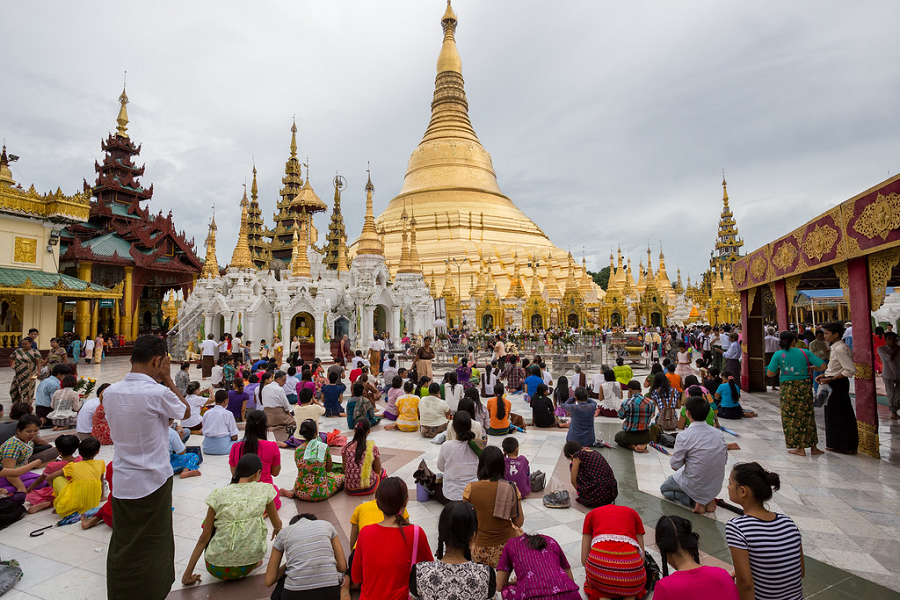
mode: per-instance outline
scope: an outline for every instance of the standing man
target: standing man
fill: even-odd
[[[378,335],[375,335],[373,340],[370,345],[369,358],[371,372],[373,376],[377,376],[379,374],[381,361],[382,351],[384,346]]]
[[[885,385],[892,420],[899,420],[898,411],[900,409],[900,345],[898,345],[898,336],[896,332],[888,331],[884,335],[886,344],[877,349],[878,354],[882,362],[882,378]]]
[[[296,366],[299,356],[299,350],[300,348],[298,336],[294,335],[292,338],[290,345],[290,356],[288,362],[291,366]]]
[[[215,359],[218,349],[218,345],[214,339],[214,334],[210,333],[201,345],[202,377],[204,379],[211,377],[213,367],[215,364]]]
[[[87,365],[91,364],[93,358],[95,345],[95,341],[88,336],[85,341],[84,344],[85,361]]]
[[[28,337],[32,338],[32,347],[35,349],[39,349],[38,344],[39,330],[36,328],[30,328],[28,332]]]
[[[353,357],[353,353],[351,347],[348,334],[344,334],[341,341],[341,362],[342,366],[347,367],[350,363]]]
[[[173,471],[169,458],[169,419],[188,419],[192,411],[172,380],[166,340],[152,335],[143,335],[135,340],[131,358],[132,370],[124,379],[105,390],[103,403],[115,448],[113,461],[114,495],[111,499],[113,511],[113,529],[107,557],[107,591],[109,600],[138,598],[162,600],[167,596],[175,579],[174,558],[174,538],[172,518],[172,483]]]

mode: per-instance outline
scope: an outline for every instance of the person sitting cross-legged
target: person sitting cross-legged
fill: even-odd
[[[716,507],[715,497],[721,489],[727,460],[727,448],[721,431],[705,422],[710,409],[707,400],[697,397],[690,397],[686,403],[686,415],[691,424],[677,436],[673,453],[670,460],[671,467],[677,471],[660,486],[660,491],[668,499],[693,508],[694,512],[700,514],[714,511]]]
[[[624,420],[622,430],[615,435],[615,440],[617,444],[640,453],[648,453],[647,446],[653,439],[651,432],[651,420],[656,409],[656,404],[649,398],[642,395],[640,382],[632,379],[628,384],[628,397],[622,403],[618,412],[618,417]]]

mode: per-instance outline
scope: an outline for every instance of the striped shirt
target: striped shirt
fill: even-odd
[[[748,551],[755,594],[755,600],[802,600],[803,594],[801,575],[801,561],[802,551],[800,531],[792,520],[785,515],[776,513],[776,518],[770,522],[746,515],[732,519],[726,523],[726,539],[729,546]]]
[[[286,565],[286,574],[285,589],[295,591],[316,589],[337,586],[341,584],[341,575],[337,569],[337,565],[331,541],[338,535],[332,524],[326,521],[312,521],[301,518],[296,524],[288,526],[278,533],[273,543],[273,548],[283,552]]]

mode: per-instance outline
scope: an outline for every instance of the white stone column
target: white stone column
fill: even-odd
[[[235,315],[235,311],[228,311],[224,316],[225,327],[225,331],[220,333],[231,333],[232,335],[236,332],[235,325],[236,327]]]
[[[213,328],[213,317],[204,311],[203,317],[204,319],[204,331],[205,333],[204,340],[210,333],[214,333]]]
[[[325,341],[323,333],[323,317],[316,317],[314,314],[315,332],[314,336],[315,342],[315,354],[318,359],[329,362],[333,360],[330,350],[330,343],[326,342]]]
[[[401,308],[399,305],[392,307],[392,321],[390,325],[390,331],[389,331],[392,340],[399,340],[401,336],[400,333],[400,314]]]

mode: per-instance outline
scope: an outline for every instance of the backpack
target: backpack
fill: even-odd
[[[0,500],[0,530],[1,530],[18,521],[25,515],[26,511],[22,503],[5,498]]]

